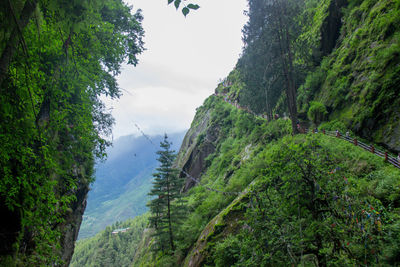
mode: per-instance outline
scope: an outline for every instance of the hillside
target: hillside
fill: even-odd
[[[236,263],[240,266],[262,266],[263,261],[279,265],[289,261],[300,262],[325,261],[329,265],[336,264],[343,265],[363,263],[366,255],[368,262],[374,262],[378,259],[383,265],[397,263],[400,251],[397,242],[400,232],[398,225],[400,197],[397,189],[400,185],[400,171],[373,154],[342,140],[321,134],[300,135],[293,137],[287,135],[290,131],[290,123],[282,119],[268,123],[223,101],[221,97],[211,96],[199,110],[180,150],[180,163],[184,166],[198,166],[204,162],[201,175],[195,173],[196,168],[186,167],[186,171],[201,180],[201,185],[188,186],[187,197],[190,212],[179,230],[179,251],[173,257],[161,254],[153,255],[147,247],[152,243],[149,229],[136,234],[134,239],[123,241],[135,251],[135,255],[126,266],[174,266],[178,263],[184,266],[230,266]],[[111,233],[112,227],[84,242],[78,242],[74,262],[90,267],[95,261],[92,256],[107,244],[117,260],[125,255],[110,247],[112,243],[121,244]],[[290,253],[276,254],[283,246],[286,251],[289,243]],[[365,242],[368,247],[368,255],[364,253]],[[215,149],[212,153],[208,148],[211,143]],[[141,235],[141,241],[136,240]]]
[[[306,81],[300,91],[309,97],[305,104],[311,99],[318,100],[325,104],[330,112],[329,116],[330,120],[339,120],[359,135],[377,143],[381,144],[395,151],[400,151],[400,100],[399,96],[400,68],[400,13],[398,1],[349,1],[348,6],[343,9],[342,19],[343,23],[332,53],[326,56],[315,70],[306,77]]]
[[[399,18],[400,2],[382,0],[317,1],[307,0],[275,1],[249,0],[249,21],[244,28],[244,50],[235,68],[217,87],[214,95],[208,97],[197,111],[191,126],[184,139],[175,163],[186,183],[182,191],[186,205],[186,216],[177,224],[171,224],[170,230],[174,235],[176,244],[161,246],[155,231],[158,226],[151,221],[137,233],[141,240],[126,241],[136,251],[126,266],[384,266],[398,266],[400,262],[400,169],[372,152],[376,149],[387,151],[393,160],[400,151],[399,86]],[[116,240],[108,233],[108,239],[98,235],[83,245],[77,243],[78,261],[83,265],[94,264],[90,257],[105,244],[112,244]],[[324,134],[324,130],[342,133],[370,145],[364,147],[352,142]],[[318,133],[306,132],[306,128],[319,129]],[[124,256],[108,246],[119,258]]]
[[[95,168],[95,180],[88,195],[87,205],[80,230],[78,239],[84,238],[92,236],[107,226],[119,221],[124,221],[128,219],[142,214],[147,211],[146,204],[148,200],[147,193],[151,187],[152,174],[157,164],[155,151],[156,152],[158,148],[152,144],[143,136],[138,137],[132,136],[125,136],[115,140],[113,146],[107,149],[108,156],[106,162],[99,162]],[[169,138],[173,143],[173,149],[178,150],[185,132],[170,134]],[[157,145],[163,136],[151,136],[152,141]]]
[[[129,219],[123,222],[116,223],[109,226],[92,238],[89,238],[78,241],[77,246],[78,246],[75,252],[70,265],[71,267],[90,266],[129,266],[132,264],[132,260],[137,252],[138,248],[143,249],[141,246],[143,233],[146,233],[147,220],[148,216],[146,215],[135,216],[135,219]],[[112,234],[114,229],[128,229],[127,232],[123,232],[116,234]]]

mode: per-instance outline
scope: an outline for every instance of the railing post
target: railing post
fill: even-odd
[[[388,152],[385,152],[385,161],[388,161]]]
[[[358,142],[356,138],[354,138],[354,145],[357,146],[358,146]]]
[[[373,145],[371,145],[371,153],[375,154],[373,153],[375,153],[375,149]]]

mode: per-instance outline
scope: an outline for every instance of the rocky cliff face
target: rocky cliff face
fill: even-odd
[[[65,221],[60,227],[62,234],[61,247],[61,259],[63,262],[64,266],[69,266],[71,260],[73,255],[75,246],[75,242],[77,239],[80,227],[82,222],[82,218],[86,207],[87,195],[89,188],[88,184],[81,183],[75,193],[76,197],[76,201],[71,204],[71,208],[68,214],[66,214]]]
[[[345,1],[332,1],[328,9],[329,13],[321,27],[321,39],[320,44],[322,52],[325,56],[317,70],[321,75],[317,78],[312,78],[312,73],[308,80],[321,85],[317,91],[315,99],[324,103],[330,111],[330,120],[341,120],[349,128],[359,135],[373,142],[381,144],[394,152],[400,152],[400,98],[398,97],[400,76],[399,58],[400,48],[399,44],[400,20],[400,9],[391,1],[382,1],[373,0],[360,2],[350,1],[347,6]]]
[[[342,24],[342,18],[343,14],[341,9],[347,4],[347,0],[334,0],[330,2],[327,12],[329,13],[323,22],[320,30],[321,34],[320,48],[319,48],[323,56],[329,55],[335,47],[337,43],[339,37]]]
[[[208,156],[215,152],[216,147],[216,143],[219,137],[219,127],[216,125],[211,126],[211,110],[199,111],[194,119],[194,123],[186,134],[182,143],[178,156],[177,163],[178,167],[182,170],[180,174],[181,177],[187,177],[188,174],[195,179],[199,180],[201,179],[201,175],[207,171],[207,162],[206,160]],[[196,181],[192,179],[188,178],[183,189],[186,191],[196,185]]]

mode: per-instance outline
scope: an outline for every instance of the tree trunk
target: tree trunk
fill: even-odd
[[[277,7],[275,16],[277,17],[277,35],[280,49],[282,68],[286,84],[286,92],[289,114],[291,121],[293,134],[298,134],[299,132],[297,128],[297,120],[296,89],[294,76],[293,69],[293,58],[291,49],[290,44],[290,37],[289,28],[288,24],[282,21],[282,13],[285,18],[286,12],[286,7],[282,6],[276,1],[274,3]]]
[[[174,245],[173,238],[172,227],[170,209],[170,191],[169,184],[170,182],[168,178],[167,185],[167,213],[169,228],[169,236],[171,249],[174,251],[175,250]]]
[[[18,37],[29,22],[30,19],[36,8],[38,0],[27,0],[22,10],[20,17],[15,26],[11,29],[11,34],[3,51],[0,58],[0,86],[6,77],[8,72],[8,68],[10,64],[12,57],[17,49]]]
[[[288,94],[287,96],[289,100],[289,106],[291,111],[290,114],[292,125],[293,134],[298,134],[299,132],[297,126],[297,102],[296,104],[297,96],[296,87],[294,74],[293,67],[293,60],[292,51],[290,45],[290,39],[288,26],[286,23],[285,27],[286,35],[286,46],[288,57],[288,68],[290,85],[288,89]]]

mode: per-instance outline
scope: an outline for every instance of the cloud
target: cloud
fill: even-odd
[[[247,18],[242,13],[246,6],[247,0],[205,0],[197,1],[202,8],[189,14],[186,18],[171,5],[167,6],[166,1],[142,0],[127,1],[136,9],[141,7],[144,17],[143,25],[146,33],[145,40],[146,51],[139,58],[139,65],[135,68],[131,66],[124,66],[118,80],[124,94],[119,100],[113,100],[105,99],[107,106],[113,108],[112,113],[116,120],[116,124],[114,128],[114,138],[138,132],[133,123],[136,122],[147,134],[161,134],[165,132],[176,132],[189,128],[197,107],[201,105],[205,98],[213,92],[219,79],[227,76],[234,67],[242,47],[241,30]]]
[[[209,94],[207,91],[201,90],[195,93],[188,91],[181,91],[174,88],[162,87],[144,87],[140,88],[136,88],[134,93],[130,95],[126,95],[118,100],[105,100],[108,106],[113,108],[113,115],[119,120],[114,129],[119,135],[114,135],[114,138],[125,135],[132,134],[140,134],[135,125],[136,123],[147,134],[154,135],[152,134],[172,133],[184,130],[188,128],[194,116],[195,108],[201,105],[203,101]]]

